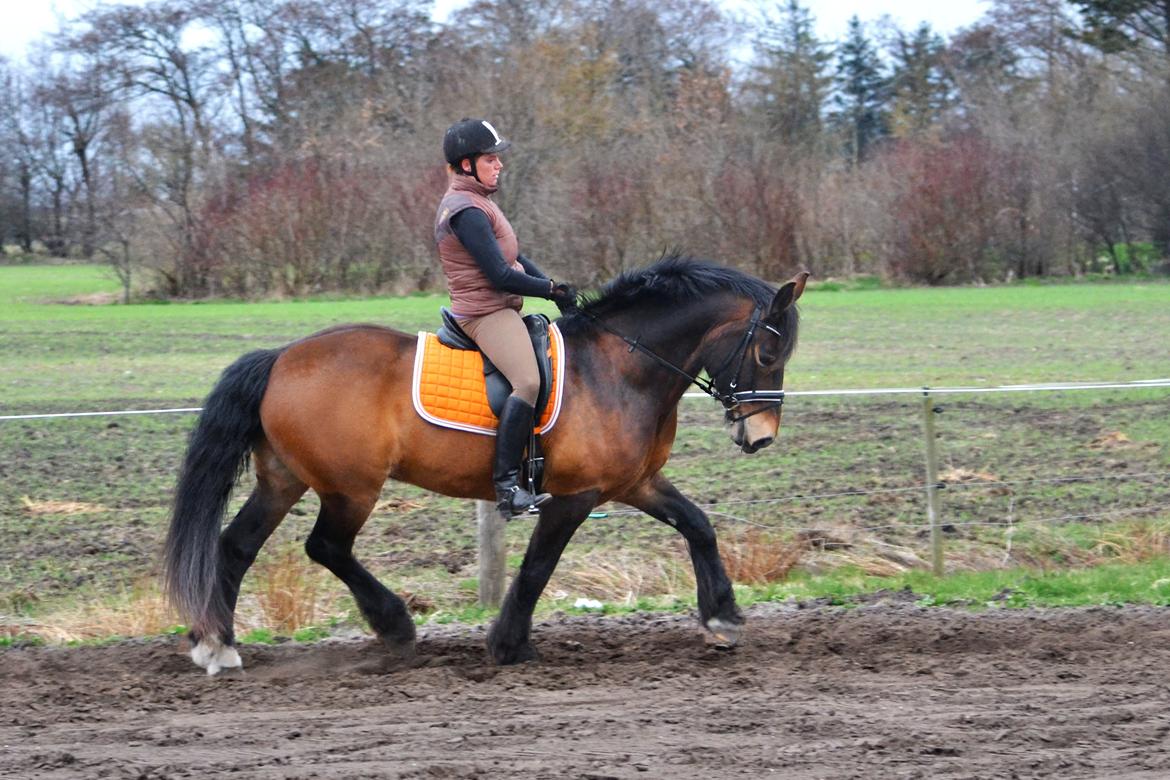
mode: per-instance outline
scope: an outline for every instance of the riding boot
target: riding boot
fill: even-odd
[[[551,494],[543,493],[534,495],[520,485],[521,461],[526,446],[530,438],[534,423],[534,408],[519,397],[510,396],[506,401],[499,418],[493,466],[493,477],[497,499],[497,508],[507,519],[526,512],[531,512],[552,498]]]

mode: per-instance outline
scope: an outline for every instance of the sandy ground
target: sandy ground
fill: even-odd
[[[180,640],[152,640],[82,648],[17,648],[0,651],[0,778],[166,778],[173,777],[320,778],[593,778],[1170,777],[1170,609],[1140,608],[963,612],[920,608],[892,594],[851,610],[821,605],[771,605],[752,608],[744,643],[732,652],[707,647],[693,619],[682,616],[570,617],[537,625],[534,636],[544,658],[538,663],[499,669],[485,660],[482,629],[441,625],[422,629],[419,658],[409,666],[391,666],[370,639],[346,639],[307,645],[244,646],[245,673],[207,679],[183,654]]]

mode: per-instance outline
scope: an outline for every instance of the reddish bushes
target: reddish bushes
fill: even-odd
[[[998,178],[1002,168],[999,155],[982,139],[968,134],[943,142],[931,140],[903,141],[887,151],[887,162],[892,174],[890,211],[893,221],[891,226],[889,268],[896,275],[915,281],[931,284],[982,279],[992,259],[996,217],[1003,205]]]
[[[302,295],[325,290],[378,290],[393,286],[414,287],[425,286],[430,257],[421,257],[419,248],[430,235],[436,193],[442,190],[441,168],[422,171],[383,170],[342,163],[290,162],[224,187],[209,200],[202,215],[198,255],[192,258],[207,274],[209,292],[220,290],[236,295]]]

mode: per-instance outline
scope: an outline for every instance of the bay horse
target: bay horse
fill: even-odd
[[[192,659],[210,673],[241,665],[232,626],[241,580],[267,539],[308,488],[319,494],[320,512],[304,546],[308,555],[347,584],[366,620],[393,656],[407,658],[414,654],[415,626],[403,600],[380,583],[353,555],[353,541],[377,502],[387,477],[450,496],[492,501],[492,437],[439,427],[422,419],[413,408],[410,390],[417,337],[374,325],[336,326],[279,348],[249,352],[227,368],[209,396],[190,438],[178,481],[164,556],[166,593],[191,627]],[[748,274],[710,262],[672,254],[640,270],[625,272],[557,321],[564,338],[567,367],[560,418],[544,438],[545,490],[555,496],[540,511],[522,563],[488,635],[487,649],[496,664],[511,664],[537,658],[530,636],[532,612],[568,541],[593,508],[610,500],[628,504],[675,528],[686,539],[695,572],[701,626],[729,645],[737,640],[744,620],[718,552],[714,531],[705,513],[678,491],[661,472],[676,436],[678,402],[692,381],[725,404],[732,440],[748,454],[774,442],[780,425],[784,369],[797,339],[797,302],[809,274],[802,272],[777,289]],[[220,532],[227,502],[250,456],[257,485],[234,519]]]

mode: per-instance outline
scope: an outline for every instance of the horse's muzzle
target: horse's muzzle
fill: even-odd
[[[752,454],[768,446],[773,443],[775,437],[763,437],[763,438],[750,442],[745,442],[740,445],[743,452],[747,454]]]
[[[734,443],[746,454],[752,454],[768,446],[774,442],[776,436],[767,434],[759,435],[752,439],[745,420],[741,420],[732,424],[731,429],[731,436]]]

